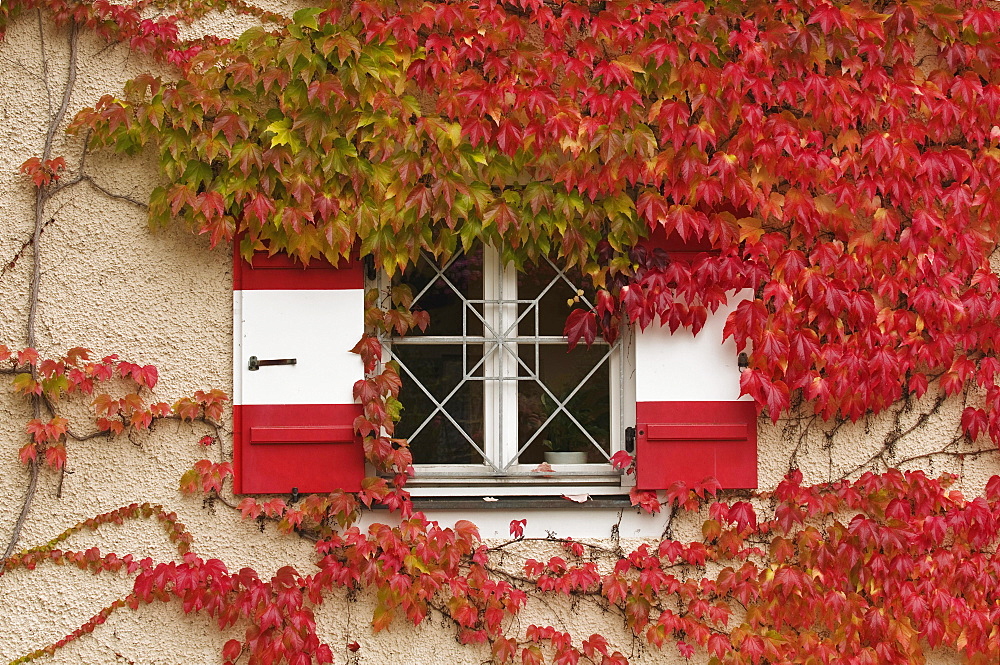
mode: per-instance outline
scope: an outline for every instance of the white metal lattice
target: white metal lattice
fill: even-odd
[[[385,340],[389,357],[398,363],[405,383],[416,387],[432,405],[430,411],[408,436],[413,449],[420,446],[420,435],[440,414],[483,461],[488,475],[517,475],[528,471],[519,468],[519,458],[560,414],[564,415],[606,461],[617,448],[621,409],[611,409],[610,440],[604,447],[572,411],[570,403],[605,364],[609,365],[608,399],[620,398],[621,374],[621,341],[611,346],[599,340],[594,344],[605,346],[605,351],[562,399],[543,380],[540,372],[542,347],[567,346],[567,340],[562,335],[541,335],[542,300],[559,285],[564,284],[577,294],[578,286],[564,270],[548,259],[543,260],[554,274],[534,298],[519,298],[517,274],[511,266],[504,266],[497,251],[485,247],[483,251],[483,298],[472,298],[454,283],[447,273],[458,256],[441,267],[428,255],[421,259],[430,271],[430,279],[413,297],[416,308],[432,289],[444,287],[460,303],[461,333],[457,335],[419,335]],[[462,374],[456,385],[441,398],[425,385],[427,378],[407,363],[400,353],[405,347],[411,351],[425,348],[429,354],[442,345],[461,346]],[[553,405],[547,417],[519,446],[518,441],[518,384],[533,381]],[[481,381],[485,406],[483,440],[479,441],[447,407],[466,385]],[[533,369],[521,354],[527,347],[533,351]],[[470,362],[469,349],[481,349],[481,355]],[[470,323],[477,329],[482,326],[482,334],[470,334]],[[593,307],[586,297],[580,295],[582,306]],[[526,321],[530,324],[530,335],[521,327]]]

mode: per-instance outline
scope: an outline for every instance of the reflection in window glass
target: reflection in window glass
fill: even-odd
[[[536,380],[520,382],[518,398],[519,416],[518,445],[521,452],[518,462],[524,464],[536,464],[544,460],[544,451],[587,452],[590,463],[602,462],[606,459],[597,449],[610,453],[609,350],[606,346],[578,347],[568,354],[565,346],[541,345],[522,345],[518,351],[525,360],[523,367],[537,374]],[[536,347],[539,362],[535,370]]]
[[[414,464],[466,464],[483,463],[482,456],[472,444],[483,447],[483,382],[464,381],[466,368],[474,366],[481,357],[481,349],[470,345],[465,350],[465,363],[462,345],[396,345],[394,354],[404,373],[404,379],[399,398],[404,405],[404,410],[396,431],[398,437],[410,439]]]
[[[414,308],[427,311],[430,316],[430,327],[423,333],[418,329],[413,330],[410,335],[454,336],[469,335],[482,335],[482,321],[467,305],[466,300],[483,300],[483,249],[479,247],[467,253],[460,253],[443,268],[438,267],[431,256],[423,255],[418,263],[404,272],[400,281],[411,286],[414,296]]]

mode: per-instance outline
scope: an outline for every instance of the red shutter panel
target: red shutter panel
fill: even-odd
[[[364,476],[364,455],[360,440],[353,432],[353,422],[363,409],[353,401],[353,383],[364,376],[360,357],[349,352],[363,334],[363,269],[360,261],[344,261],[337,268],[324,261],[314,261],[306,268],[284,255],[255,254],[250,265],[237,252],[234,263],[234,457],[236,493],[251,493],[328,492],[338,489],[357,491]]]
[[[690,485],[711,477],[717,478],[724,488],[757,488],[757,450],[756,407],[752,401],[662,401],[637,403],[636,484],[639,489],[665,489],[678,480]]]
[[[702,331],[696,337],[686,329],[673,333],[656,323],[636,334],[636,484],[638,489],[668,489],[674,482],[697,483],[710,476],[716,478],[724,488],[755,488],[757,484],[757,416],[754,402],[739,397],[739,373],[736,347],[732,340],[722,343],[722,333],[726,318],[740,301],[753,295],[750,289],[730,296],[728,305],[710,315]],[[674,260],[689,260],[710,247],[681,243],[678,238],[654,237],[649,244],[665,248]]]

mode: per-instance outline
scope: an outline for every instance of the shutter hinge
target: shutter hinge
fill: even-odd
[[[367,254],[362,257],[362,261],[366,278],[373,283],[377,278],[377,274],[374,255],[372,254]]]
[[[627,427],[625,430],[625,451],[630,454],[634,453],[636,440],[636,429],[633,427]]]

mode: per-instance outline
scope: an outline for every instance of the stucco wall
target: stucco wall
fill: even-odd
[[[47,120],[58,107],[68,67],[67,33],[28,15],[12,25],[0,48],[0,274],[0,340],[14,348],[24,344],[33,251],[40,251],[42,271],[36,343],[43,356],[60,354],[73,345],[90,347],[98,357],[110,353],[161,369],[156,394],[169,401],[198,389],[231,389],[231,278],[228,248],[209,249],[207,241],[176,227],[152,234],[139,205],[107,196],[85,182],[57,194],[47,205],[41,245],[31,247],[34,195],[28,180],[17,172],[22,161],[41,152]],[[200,556],[220,558],[233,571],[249,565],[265,576],[288,563],[308,572],[313,561],[311,544],[241,520],[236,511],[179,494],[178,478],[206,452],[195,443],[207,429],[167,422],[148,434],[70,444],[68,469],[57,497],[58,475],[45,472],[21,536],[20,548],[44,543],[77,521],[134,502],[158,503],[176,512],[195,538],[193,548]],[[961,403],[954,399],[932,413],[936,397],[930,394],[921,401],[887,414],[834,428],[815,421],[808,413],[760,426],[760,475],[762,487],[772,487],[792,465],[802,468],[809,482],[821,481],[937,451],[955,437]],[[34,571],[17,570],[0,578],[0,663],[56,641],[130,588],[130,579],[104,574],[96,577],[73,568],[40,567]],[[55,663],[205,663],[218,661],[223,643],[243,630],[216,631],[204,616],[185,616],[176,602],[120,612],[92,634],[57,652]],[[418,629],[401,624],[375,637],[370,631],[371,602],[363,596],[351,602],[332,597],[318,613],[321,636],[333,647],[338,663],[470,663],[483,661],[484,652],[456,644],[453,630],[432,617]],[[118,46],[109,46],[81,33],[79,44],[79,71],[67,117],[153,65]],[[5,544],[22,503],[28,474],[16,461],[30,409],[6,389],[0,397],[0,543]],[[522,629],[532,622],[555,623],[584,638],[597,630],[617,639],[619,648],[644,663],[681,661],[673,649],[646,654],[623,630],[583,600],[580,604],[536,605],[519,619]],[[143,520],[76,534],[68,545],[170,561],[177,555],[157,523]],[[100,152],[86,156],[86,171],[105,190],[143,201],[158,180],[150,156],[127,159]],[[961,488],[975,494],[1000,467],[995,453],[958,460],[951,456],[923,457],[903,466],[963,473]],[[71,172],[80,167],[81,140],[58,133],[53,154],[66,156]],[[226,15],[194,30],[234,34],[247,25],[246,19]],[[356,654],[344,646],[355,639],[362,645]],[[229,435],[223,437],[223,455],[232,451]]]

